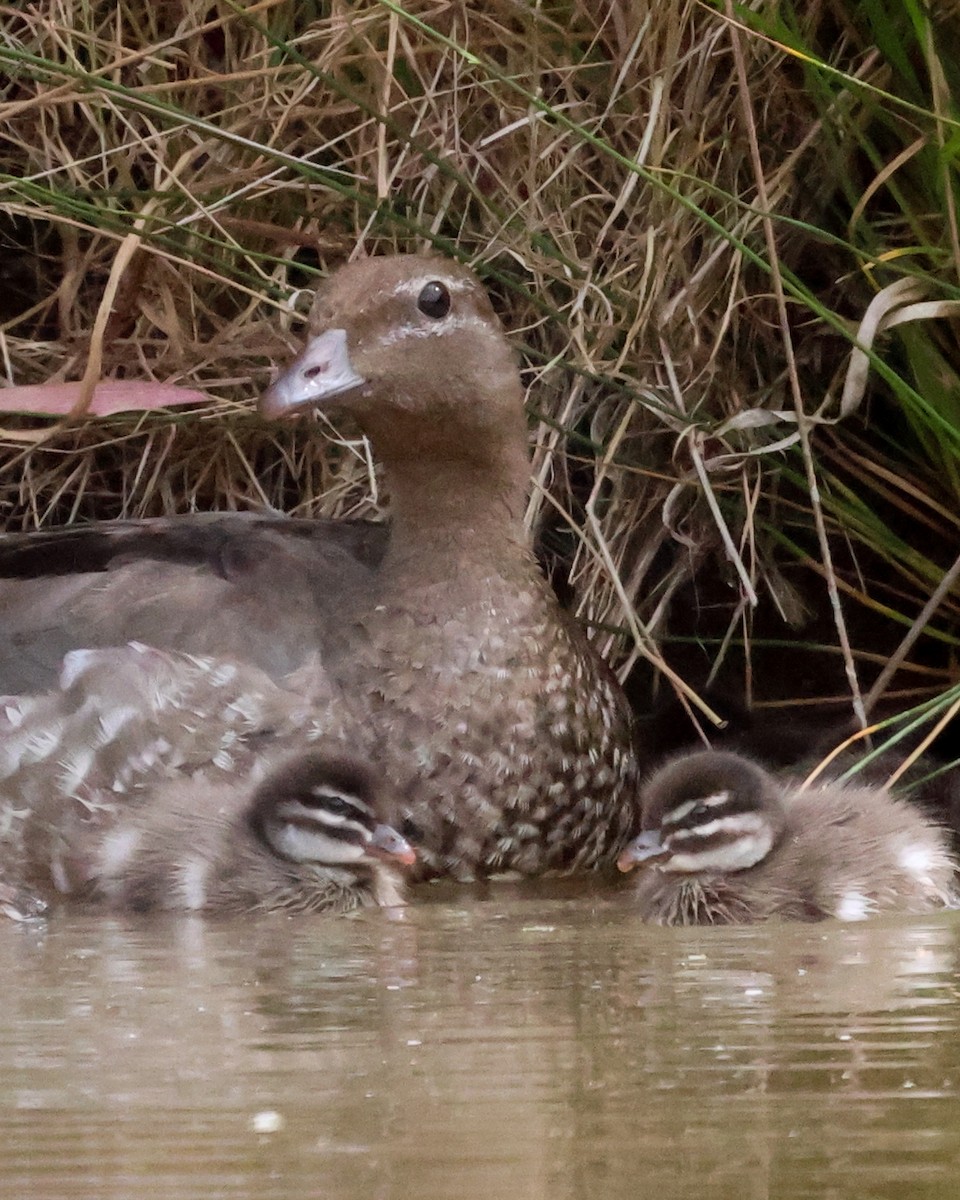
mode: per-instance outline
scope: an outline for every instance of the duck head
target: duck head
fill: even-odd
[[[308,336],[304,349],[261,398],[261,411],[268,416],[281,416],[308,407],[336,407],[350,413],[373,442],[379,457],[386,461],[416,458],[501,459],[506,445],[525,447],[522,389],[513,354],[481,284],[468,269],[452,261],[416,254],[360,260],[339,268],[319,290],[309,320]]]

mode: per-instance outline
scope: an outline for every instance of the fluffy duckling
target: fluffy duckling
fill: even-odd
[[[135,797],[108,810],[90,810],[73,801],[45,807],[24,834],[31,871],[26,882],[38,892],[54,892],[121,911],[175,910],[223,914],[253,911],[343,912],[363,906],[403,904],[399,866],[411,866],[416,854],[399,833],[383,821],[383,782],[361,762],[314,751],[296,756],[269,771],[257,785],[232,782],[168,781],[141,798]]]
[[[387,855],[404,864],[413,860],[412,849],[376,816],[390,787],[357,760],[364,744],[357,735],[351,755],[345,754],[330,696],[301,694],[281,687],[254,666],[132,645],[72,651],[65,657],[57,687],[36,696],[0,698],[0,911],[17,918],[39,915],[47,899],[67,895],[104,900],[116,907],[341,909],[363,903],[396,903],[396,875],[379,861]],[[323,740],[324,752],[302,750]]]
[[[641,789],[643,831],[622,853],[617,864],[623,872],[645,866],[633,892],[643,919],[666,926],[747,923],[773,918],[814,921],[830,917],[857,921],[883,911],[922,913],[956,905],[956,865],[947,848],[947,837],[909,804],[877,788],[846,786],[832,781],[806,790],[788,781],[776,780],[755,762],[730,752],[704,751],[679,756],[656,771]]]

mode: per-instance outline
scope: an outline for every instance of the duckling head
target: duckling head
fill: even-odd
[[[415,851],[393,827],[381,820],[381,783],[374,773],[358,761],[315,753],[300,755],[272,772],[257,786],[248,816],[253,833],[275,854],[286,861],[323,866],[388,863],[409,866],[415,861]]]
[[[652,864],[664,872],[687,875],[735,872],[751,868],[768,856],[784,830],[785,818],[780,790],[773,778],[756,763],[735,753],[705,751],[679,756],[658,769],[641,789],[642,832],[623,850],[617,862],[620,870],[626,872],[641,864]]]

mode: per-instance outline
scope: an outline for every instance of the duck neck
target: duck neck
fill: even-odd
[[[392,533],[382,575],[391,592],[446,583],[459,592],[459,585],[469,578],[475,588],[478,573],[487,577],[513,573],[519,563],[530,562],[530,540],[523,523],[530,469],[524,446],[501,448],[483,460],[458,458],[400,459],[384,462],[391,501]]]

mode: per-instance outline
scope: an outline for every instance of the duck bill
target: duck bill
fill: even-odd
[[[407,866],[413,865],[416,861],[416,853],[409,843],[394,829],[390,825],[380,824],[374,828],[370,841],[366,844],[366,852],[367,856]]]
[[[367,381],[354,370],[349,357],[346,331],[342,329],[329,329],[307,341],[303,350],[263,394],[259,403],[259,412],[268,417],[279,417],[287,415],[309,405],[324,405],[334,398],[363,385]]]
[[[618,870],[625,873],[630,871],[637,866],[663,861],[670,857],[670,852],[662,844],[660,832],[655,830],[650,830],[643,832],[624,848],[617,861]]]

